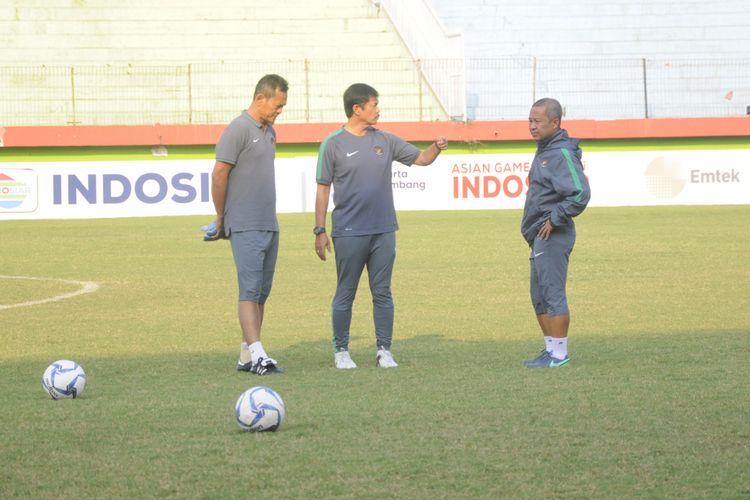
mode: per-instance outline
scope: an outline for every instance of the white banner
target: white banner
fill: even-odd
[[[188,160],[79,162],[0,163],[0,220],[21,219],[62,219],[179,215],[212,215],[214,210],[210,194],[210,181],[214,160]],[[750,150],[697,150],[679,151],[598,152],[584,154],[585,171],[592,188],[591,206],[705,205],[712,204],[750,204]],[[444,154],[428,167],[408,167],[394,163],[392,182],[397,210],[445,210],[522,208],[527,190],[528,174],[533,157],[531,153],[513,154]],[[314,212],[316,156],[276,159],[277,209],[279,213]]]
[[[592,195],[590,206],[709,205],[718,204],[750,204],[750,150],[709,150],[673,151],[627,151],[583,153],[585,173],[591,185]],[[489,209],[522,208],[525,201],[528,173],[534,154],[515,154],[473,155],[444,155],[437,160],[441,174],[428,181],[428,172],[419,172],[415,166],[408,173],[410,180],[425,182],[425,191],[437,188],[439,195],[426,197],[432,201],[421,205],[397,198],[411,209]]]

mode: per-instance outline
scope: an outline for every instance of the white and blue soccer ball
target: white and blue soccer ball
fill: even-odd
[[[285,416],[285,406],[283,401],[279,394],[269,388],[260,386],[256,386],[249,389],[242,393],[235,405],[235,413],[237,422],[243,430],[255,432],[270,431],[276,431],[283,423]]]
[[[42,380],[42,389],[49,394],[52,399],[69,398],[77,398],[84,392],[86,385],[86,375],[83,369],[78,363],[68,360],[58,360],[48,366],[43,375]]]

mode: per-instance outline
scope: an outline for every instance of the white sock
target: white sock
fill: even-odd
[[[544,336],[545,346],[546,351],[551,353],[552,351],[552,345],[553,337],[549,336]]]
[[[561,338],[553,338],[552,345],[552,351],[551,356],[557,359],[564,359],[568,354],[568,350],[567,346],[568,342],[568,337],[563,337]]]
[[[262,357],[265,358],[269,357],[265,351],[260,341],[258,341],[249,345],[250,355],[251,353],[251,358],[253,363],[257,363],[258,359]]]
[[[249,363],[252,360],[250,351],[247,343],[243,342],[241,343],[240,356],[240,363],[245,364]]]

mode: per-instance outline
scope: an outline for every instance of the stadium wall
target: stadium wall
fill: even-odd
[[[0,220],[21,219],[61,219],[214,214],[210,193],[210,176],[214,161],[213,145],[222,128],[145,129],[140,140],[128,130],[76,127],[47,130],[10,128],[3,133],[8,147],[0,149]],[[588,121],[563,122],[572,135],[582,138],[585,169],[592,186],[592,206],[749,204],[750,200],[750,117],[718,120],[626,120],[615,123]],[[535,149],[523,122],[493,122],[468,124],[450,123],[417,124],[385,123],[380,126],[422,146],[441,133],[452,140],[451,149],[428,168],[411,168],[395,163],[392,180],[397,210],[469,210],[522,208],[528,184],[528,174]],[[280,213],[314,212],[315,174],[319,141],[339,124],[312,125],[280,124],[277,160],[277,208]],[[111,135],[121,142],[104,139]]]
[[[0,147],[118,146],[139,145],[199,145],[216,143],[225,125],[184,125],[85,126],[64,126],[0,127]],[[564,126],[574,136],[584,139],[621,139],[697,137],[750,136],[750,116],[733,117],[600,120],[564,120]],[[403,122],[381,123],[380,127],[411,141],[430,141],[441,134],[450,140],[471,143],[492,141],[529,140],[527,124],[525,120],[508,121],[458,122]],[[303,124],[299,123],[280,123],[276,125],[279,144],[296,144],[320,142],[340,124],[332,123]]]
[[[435,9],[448,29],[461,29],[464,34],[466,59],[467,117],[474,120],[509,119],[525,116],[524,103],[546,96],[553,96],[565,105],[567,118],[596,118],[600,119],[657,117],[734,116],[747,114],[750,101],[750,2],[742,0],[576,0],[546,2],[541,5],[523,0],[432,0]]]
[[[133,1],[116,3],[106,0],[8,0],[0,3],[0,124],[5,126],[189,124],[224,124],[246,105],[249,88],[262,74],[276,71],[291,82],[285,117],[300,124],[339,120],[341,92],[348,82],[367,81],[380,91],[389,121],[478,120],[523,120],[528,102],[550,95],[564,103],[567,118],[596,119],[738,116],[747,114],[750,101],[750,2],[743,0],[620,0],[545,2],[543,9],[522,0],[290,0],[270,5],[259,0],[231,0],[209,5],[199,0]]]
[[[463,66],[454,61],[441,61],[425,69],[415,60],[388,16],[374,0],[288,0],[271,3],[260,0],[226,0],[209,4],[201,0],[130,0],[122,3],[109,0],[0,0],[0,125],[74,125],[225,124],[247,105],[248,95],[262,74],[277,73],[289,80],[289,100],[284,112],[288,120],[303,124],[337,120],[341,115],[341,94],[346,85],[364,80],[388,96],[390,120],[425,121],[448,119],[446,94],[464,93],[463,81],[446,82],[437,75],[451,75]]]

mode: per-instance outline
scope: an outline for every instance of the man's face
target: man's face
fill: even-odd
[[[365,122],[369,125],[374,125],[378,122],[380,111],[378,105],[379,103],[377,97],[371,97],[368,101],[362,105],[355,105],[354,109],[359,119]]]
[[[276,88],[275,95],[271,97],[267,97],[261,94],[256,97],[256,103],[261,125],[272,125],[283,109],[287,101],[287,93],[283,92]]]
[[[559,119],[552,120],[546,115],[546,106],[537,106],[531,108],[529,116],[529,129],[531,134],[535,141],[540,142],[544,141],[552,136],[559,128]]]

